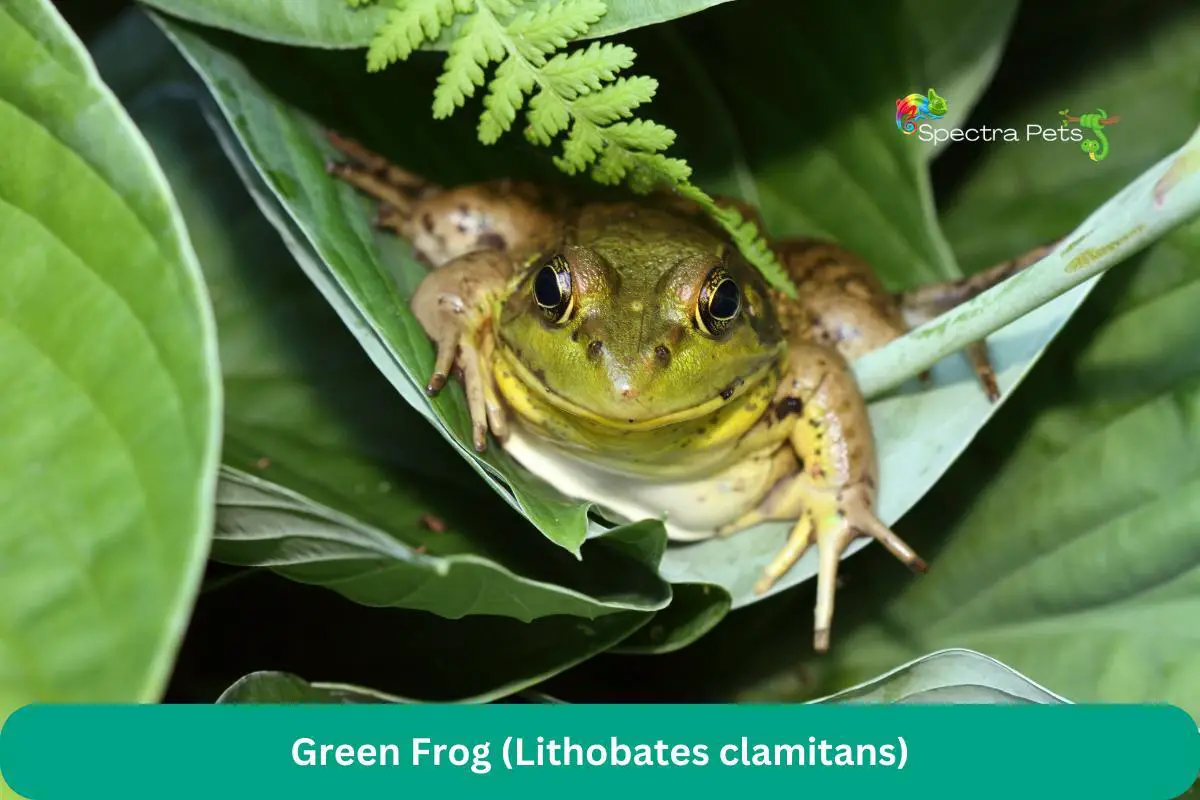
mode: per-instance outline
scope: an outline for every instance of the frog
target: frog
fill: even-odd
[[[327,172],[376,203],[374,225],[405,240],[427,272],[410,295],[409,307],[432,344],[433,364],[424,392],[435,398],[453,377],[464,388],[474,449],[482,455],[494,441],[521,466],[563,494],[626,520],[660,519],[674,544],[735,535],[765,522],[784,521],[789,532],[752,590],[767,593],[813,547],[818,555],[812,643],[817,653],[829,650],[840,561],[851,542],[869,536],[918,575],[929,568],[923,558],[877,515],[879,463],[867,402],[854,377],[853,362],[1014,274],[1045,255],[1052,243],[965,278],[934,282],[905,291],[889,290],[864,257],[834,239],[806,236],[769,238],[771,250],[796,289],[794,297],[768,282],[705,208],[670,189],[598,199],[561,184],[507,178],[444,186],[399,165],[338,131],[325,132],[333,151]],[[1000,397],[994,370],[983,341],[965,347],[974,375],[991,401]],[[760,212],[739,198],[717,196],[718,207],[733,209],[765,231]]]

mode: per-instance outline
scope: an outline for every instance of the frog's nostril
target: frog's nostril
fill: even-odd
[[[654,354],[655,358],[661,367],[665,367],[670,364],[671,357],[671,353],[667,346],[659,344],[655,349]]]
[[[595,359],[599,357],[603,350],[603,343],[599,340],[593,340],[588,344],[586,352],[589,358]]]

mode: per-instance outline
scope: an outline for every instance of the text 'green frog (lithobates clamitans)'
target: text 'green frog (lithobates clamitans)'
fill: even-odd
[[[436,346],[436,364],[427,389],[434,395],[456,369],[467,392],[477,451],[485,450],[490,435],[528,469],[570,496],[591,501],[629,519],[663,518],[673,540],[697,540],[729,534],[767,520],[795,521],[791,534],[755,588],[764,592],[815,544],[819,566],[814,638],[817,650],[827,650],[839,558],[855,537],[872,536],[912,570],[924,571],[924,561],[876,516],[877,460],[868,413],[847,362],[900,336],[915,323],[933,317],[1029,263],[1036,253],[964,281],[927,286],[905,295],[890,295],[863,260],[834,243],[805,239],[777,240],[772,246],[798,289],[796,301],[768,286],[714,222],[689,202],[668,194],[616,202],[584,202],[549,188],[502,180],[444,190],[335,134],[329,139],[350,160],[329,165],[332,173],[381,201],[377,223],[409,240],[417,257],[432,269],[411,298],[412,310]],[[994,377],[981,344],[967,351],[990,396],[996,394]]]

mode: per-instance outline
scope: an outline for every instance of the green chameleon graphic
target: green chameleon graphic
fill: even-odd
[[[1069,110],[1064,109],[1059,112],[1064,121],[1064,126],[1074,122],[1082,128],[1090,130],[1095,138],[1081,142],[1081,149],[1093,161],[1098,162],[1104,160],[1109,152],[1108,139],[1101,126],[1115,124],[1121,117],[1109,117],[1103,109],[1097,109],[1097,113],[1085,114],[1075,118],[1069,114]]]

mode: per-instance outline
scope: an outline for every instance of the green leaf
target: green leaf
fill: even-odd
[[[1172,702],[1194,715],[1200,713],[1200,678],[1193,667],[1200,655],[1195,622],[1200,615],[1200,550],[1195,533],[1200,494],[1200,365],[1195,352],[1195,303],[1200,296],[1200,223],[1193,223],[1156,246],[1129,275],[1112,275],[1086,307],[1088,334],[1063,343],[1036,373],[1022,403],[1000,419],[979,444],[982,453],[1006,446],[1012,451],[996,473],[967,461],[936,489],[914,515],[911,527],[930,523],[971,496],[976,501],[959,516],[937,558],[938,570],[890,599],[875,620],[848,634],[832,668],[832,680],[852,680],[912,651],[953,644],[982,650],[1081,701]]]
[[[365,48],[373,41],[376,32],[386,21],[394,5],[387,1],[357,9],[348,8],[344,0],[173,0],[142,0],[146,4],[181,19],[277,43],[318,48]],[[587,38],[599,38],[693,14],[731,0],[656,0],[652,4],[641,0],[607,0],[608,12],[588,30]],[[450,39],[444,31],[430,49],[446,50]]]
[[[1069,702],[1050,692],[1006,665],[979,653],[963,649],[949,649],[922,656],[872,679],[833,695],[811,701],[815,704],[908,704],[927,703],[1018,704],[1022,703],[1061,704]],[[404,703],[412,701],[357,686],[326,683],[311,683],[293,674],[282,672],[255,672],[239,679],[220,696],[218,703]],[[561,704],[571,701],[530,689],[520,694],[520,699],[527,702]]]
[[[487,489],[436,432],[396,395],[263,218],[199,113],[202,87],[132,82],[126,100],[172,181],[214,296],[227,389],[224,455],[227,462],[217,493],[216,559],[265,567],[301,582],[322,585],[366,605],[432,609],[433,614],[330,605],[327,595],[290,595],[277,605],[245,591],[263,583],[243,578],[204,598],[200,625],[191,632],[184,674],[225,671],[206,664],[207,654],[226,652],[222,640],[240,638],[239,659],[279,664],[313,635],[332,645],[325,650],[334,674],[365,663],[389,686],[424,699],[476,700],[505,696],[576,664],[637,631],[670,596],[652,570],[661,553],[645,546],[645,535],[630,541],[613,534],[589,546],[598,555],[583,563],[541,541],[533,529]],[[149,44],[162,35],[139,13],[105,41],[115,53],[130,53],[129,38]],[[378,633],[394,630],[423,656],[400,669],[378,650]],[[222,619],[212,643],[204,619]],[[446,620],[464,613],[478,614],[479,623]],[[236,609],[256,607],[253,622]],[[428,527],[427,518],[447,525],[445,530]],[[486,658],[489,670],[472,668]],[[297,623],[305,635],[290,634]],[[158,71],[173,74],[169,62]]]
[[[311,683],[293,674],[282,672],[258,671],[247,675],[239,679],[221,694],[216,702],[220,704],[356,704],[403,703],[409,701],[361,687],[326,683]]]
[[[1197,329],[1193,308],[1200,291],[1200,222],[1192,221],[1105,277],[1080,313],[1075,333],[1056,343],[1023,390],[982,436],[973,453],[915,511],[903,530],[946,537],[936,571],[903,590],[882,579],[870,601],[883,615],[849,634],[826,685],[847,681],[912,652],[946,645],[975,647],[1079,701],[1167,701],[1200,715],[1200,681],[1192,667],[1198,655],[1195,620],[1200,609],[1200,551],[1196,547],[1196,415],[1200,373],[1194,345]],[[1101,61],[988,124],[1019,124],[1033,109],[1102,107],[1123,118],[1110,134],[1111,156],[1082,174],[1047,145],[994,149],[958,190],[945,222],[957,248],[981,263],[1010,245],[1013,237],[1039,235],[1138,174],[1148,160],[1167,156],[1170,142],[1191,134],[1200,120],[1200,77],[1194,68],[1200,11],[1188,5],[1160,14],[1132,40],[1127,20],[1142,9],[1131,3],[1124,14],[1097,18],[1086,29],[1064,23],[1043,33],[1043,51],[1068,30],[1103,49],[1122,44],[1121,56]],[[1193,138],[1191,182],[1176,185],[1157,212],[1169,216],[1174,201],[1197,192],[1200,142]],[[1157,172],[1143,186],[1152,206],[1161,180]],[[1012,57],[1032,62],[1037,54],[1019,51]],[[1051,17],[1071,19],[1069,7]]]
[[[960,648],[954,648],[928,654],[889,671],[884,674],[833,695],[812,702],[819,703],[907,704],[932,703],[1012,704],[1017,703],[1060,704],[1069,702],[1045,689],[1010,667],[980,653]],[[745,701],[754,702],[754,697],[745,697]]]
[[[931,571],[917,580],[897,571],[885,552],[864,553],[848,568],[838,602],[844,610],[831,658],[810,658],[803,598],[767,619],[750,612],[735,623],[753,634],[713,643],[752,651],[756,664],[740,674],[722,670],[720,695],[802,699],[844,687],[920,653],[943,647],[969,647],[989,654],[1077,701],[1167,701],[1200,713],[1195,617],[1200,609],[1200,558],[1195,539],[1195,421],[1198,375],[1194,305],[1200,276],[1200,222],[1192,221],[1103,276],[1067,330],[959,462],[899,525],[897,531],[930,558]],[[1053,143],[1010,145],[970,151],[957,144],[938,161],[961,180],[946,200],[945,226],[963,259],[981,267],[1022,241],[1043,239],[1090,212],[1097,200],[1132,182],[1138,187],[1121,215],[1129,226],[1151,209],[1170,218],[1175,202],[1197,191],[1197,171],[1154,206],[1163,166],[1187,163],[1170,159],[1139,180],[1147,165],[1168,157],[1200,120],[1200,77],[1194,68],[1200,12],[1189,6],[1163,12],[1131,40],[1129,19],[1143,8],[1131,2],[1122,14],[1090,18],[1081,2],[1029,20],[1049,28],[1012,53],[1013,72],[979,123],[1006,127],[1055,113],[1060,107],[1103,107],[1123,118],[1111,135],[1111,156],[1099,165],[1078,154],[1066,159]],[[1022,70],[1058,57],[1061,37],[1069,33],[1124,55],[1073,70],[1029,96],[1020,78]]]
[[[220,382],[213,320],[194,254],[171,192],[149,148],[100,77],[79,41],[48,2],[15,0],[0,8],[0,131],[6,143],[0,166],[0,250],[4,255],[4,291],[0,293],[0,371],[8,377],[0,403],[0,638],[0,718],[28,702],[155,701],[162,692],[197,594],[208,544],[219,443]]]
[[[191,684],[188,702],[208,702],[236,679],[267,664],[273,670],[335,681],[339,685],[369,686],[376,692],[420,702],[489,702],[519,693],[612,648],[645,625],[651,615],[641,612],[616,612],[591,621],[561,614],[527,623],[504,617],[477,615],[451,621],[429,613],[389,608],[370,608],[350,602],[337,594],[261,572],[206,595],[197,612],[181,663],[180,685]],[[230,634],[236,636],[237,648],[229,648]]]
[[[732,599],[728,592],[721,587],[706,583],[678,583],[673,586],[673,596],[670,606],[656,613],[652,621],[612,648],[612,652],[649,655],[674,652],[694,643],[714,628],[726,615],[732,607]]]

